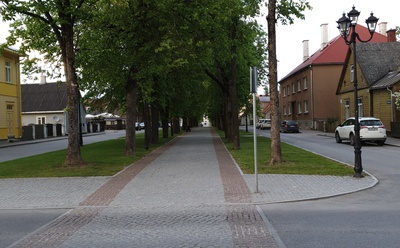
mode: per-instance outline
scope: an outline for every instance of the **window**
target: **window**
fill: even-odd
[[[362,98],[358,98],[358,111],[359,117],[363,117],[363,109],[362,102]]]
[[[11,62],[7,61],[5,63],[5,67],[6,81],[7,83],[11,83]]]
[[[301,102],[298,102],[298,114],[302,114],[302,107]]]
[[[287,96],[286,95],[286,87],[283,87],[283,97]]]
[[[291,105],[289,103],[288,108],[288,115],[291,115]]]
[[[308,113],[308,101],[304,101],[304,113]]]
[[[285,117],[286,115],[286,106],[283,106],[283,113]]]
[[[296,92],[295,85],[296,84],[292,83],[292,94],[294,94]]]
[[[38,116],[37,119],[37,124],[40,125],[44,125],[46,122],[46,117],[44,116]]]
[[[287,88],[287,95],[290,95],[290,85],[288,85]]]
[[[299,79],[297,82],[297,89],[299,93],[301,90],[301,82]]]
[[[350,68],[350,82],[354,83],[355,78],[354,77],[354,65],[351,65]]]
[[[303,80],[303,88],[304,90],[308,89],[308,86],[307,77],[304,77]]]
[[[345,101],[345,119],[348,119],[350,116],[350,101],[351,100],[347,99]]]

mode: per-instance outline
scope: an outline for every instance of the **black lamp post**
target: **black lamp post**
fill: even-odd
[[[356,10],[354,6],[353,6],[351,11],[347,14],[347,18],[344,12],[343,15],[337,22],[339,31],[345,42],[348,45],[353,45],[354,66],[353,77],[352,76],[354,87],[355,122],[354,126],[355,136],[354,145],[355,161],[354,170],[355,172],[354,177],[363,177],[362,173],[363,171],[361,156],[360,127],[359,123],[358,100],[357,68],[356,47],[356,41],[367,42],[371,40],[374,34],[376,27],[377,23],[379,19],[374,16],[372,11],[370,17],[366,21],[369,31],[370,35],[369,39],[365,40],[361,39],[356,31],[356,26],[358,18],[360,12]]]

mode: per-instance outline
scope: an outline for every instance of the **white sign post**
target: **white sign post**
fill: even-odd
[[[252,68],[250,66],[250,92],[252,93],[253,97],[253,130],[254,150],[254,161],[255,181],[255,193],[258,193],[258,175],[257,156],[257,145],[256,126],[256,99],[257,73],[257,69],[256,67]]]

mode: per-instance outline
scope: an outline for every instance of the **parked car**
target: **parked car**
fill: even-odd
[[[261,125],[264,120],[265,119],[259,119],[259,120],[256,124],[256,129],[259,129]]]
[[[285,120],[280,123],[280,132],[286,133],[287,132],[297,133],[301,132],[299,130],[300,126],[298,122],[295,120]]]
[[[271,127],[271,119],[263,119],[263,121],[260,125],[260,129],[264,130],[265,129],[270,129]]]
[[[385,128],[383,124],[379,118],[371,117],[359,117],[360,129],[360,142],[372,142],[376,143],[381,146],[385,143],[387,137]],[[335,133],[335,138],[337,143],[341,143],[343,139],[344,140],[349,140],[351,145],[354,145],[355,141],[354,136],[355,138],[354,124],[355,126],[355,118],[351,117],[346,120],[336,128]]]
[[[135,124],[136,127],[135,127],[137,131],[144,130],[145,129],[145,125],[144,122],[139,122],[141,123],[137,122]]]

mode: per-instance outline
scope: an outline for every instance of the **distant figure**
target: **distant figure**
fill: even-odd
[[[191,128],[188,124],[186,127],[186,131],[185,129],[186,132],[191,132]]]

